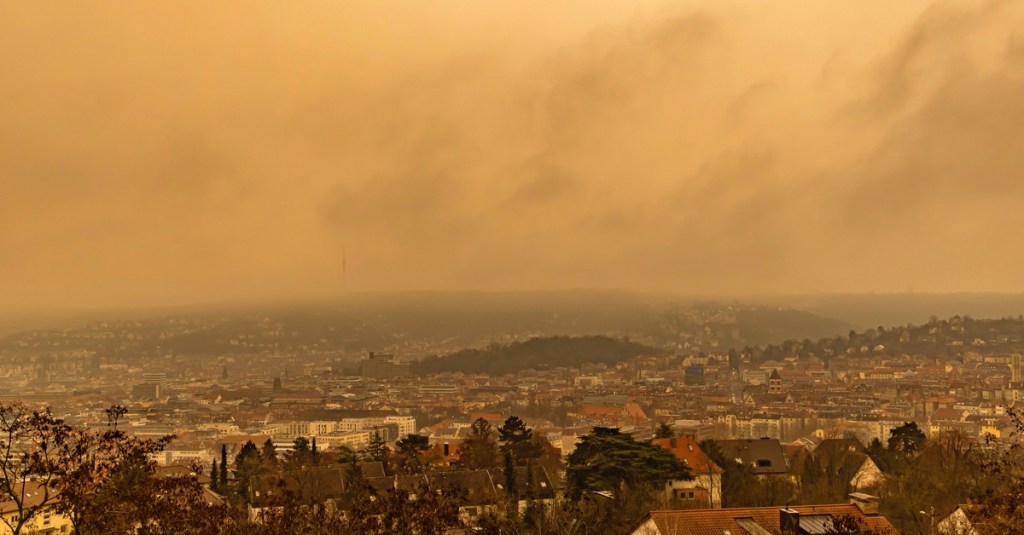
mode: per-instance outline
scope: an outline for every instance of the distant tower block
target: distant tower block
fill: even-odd
[[[407,362],[400,362],[394,355],[388,354],[378,354],[370,351],[368,355],[360,360],[360,374],[362,377],[385,378],[392,378],[408,376],[412,374],[411,364]]]
[[[136,400],[158,400],[163,394],[163,386],[166,381],[166,373],[162,372],[143,372],[143,383],[134,385],[132,391],[132,398]]]
[[[1021,381],[1022,375],[1022,361],[1024,358],[1020,353],[1014,353],[1011,357],[1011,382],[1017,383]]]

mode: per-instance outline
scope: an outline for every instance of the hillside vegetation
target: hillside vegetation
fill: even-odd
[[[600,336],[573,337],[558,336],[504,344],[496,344],[480,349],[468,349],[424,360],[416,365],[416,373],[462,372],[498,375],[528,369],[541,369],[563,367],[577,367],[586,363],[596,363],[613,364],[636,356],[653,354],[658,351],[654,348],[626,340]]]
[[[833,358],[844,357],[853,358],[875,356],[919,355],[934,358],[959,360],[968,353],[976,353],[984,355],[1024,352],[1024,317],[1007,317],[996,319],[974,319],[969,316],[955,316],[942,320],[933,316],[927,324],[871,328],[860,332],[851,330],[845,335],[815,340],[807,339],[791,339],[781,343],[758,347],[745,347],[741,352],[754,361],[777,360],[792,356],[803,359],[814,357],[827,361]]]

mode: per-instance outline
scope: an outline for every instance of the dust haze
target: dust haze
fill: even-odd
[[[585,287],[729,295],[781,292],[1024,292],[1024,179],[1024,4],[1013,0],[982,2],[587,2],[5,2],[0,7],[0,295],[8,307],[165,305],[246,297],[287,298],[372,290],[524,290]]]

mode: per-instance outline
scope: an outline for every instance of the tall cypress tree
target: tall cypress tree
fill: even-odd
[[[217,462],[215,458],[212,462],[210,477],[211,481],[210,483],[211,489],[215,491],[218,490],[218,471]]]
[[[228,467],[226,444],[222,444],[221,456],[220,475],[220,489],[227,489],[228,473],[227,467]]]

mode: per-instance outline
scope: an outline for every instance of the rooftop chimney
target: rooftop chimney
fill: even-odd
[[[798,511],[788,508],[780,509],[780,519],[779,523],[781,535],[799,535],[800,531],[799,530],[800,514]]]
[[[879,500],[877,497],[863,493],[849,493],[850,504],[855,505],[865,516],[874,516],[879,514]]]

